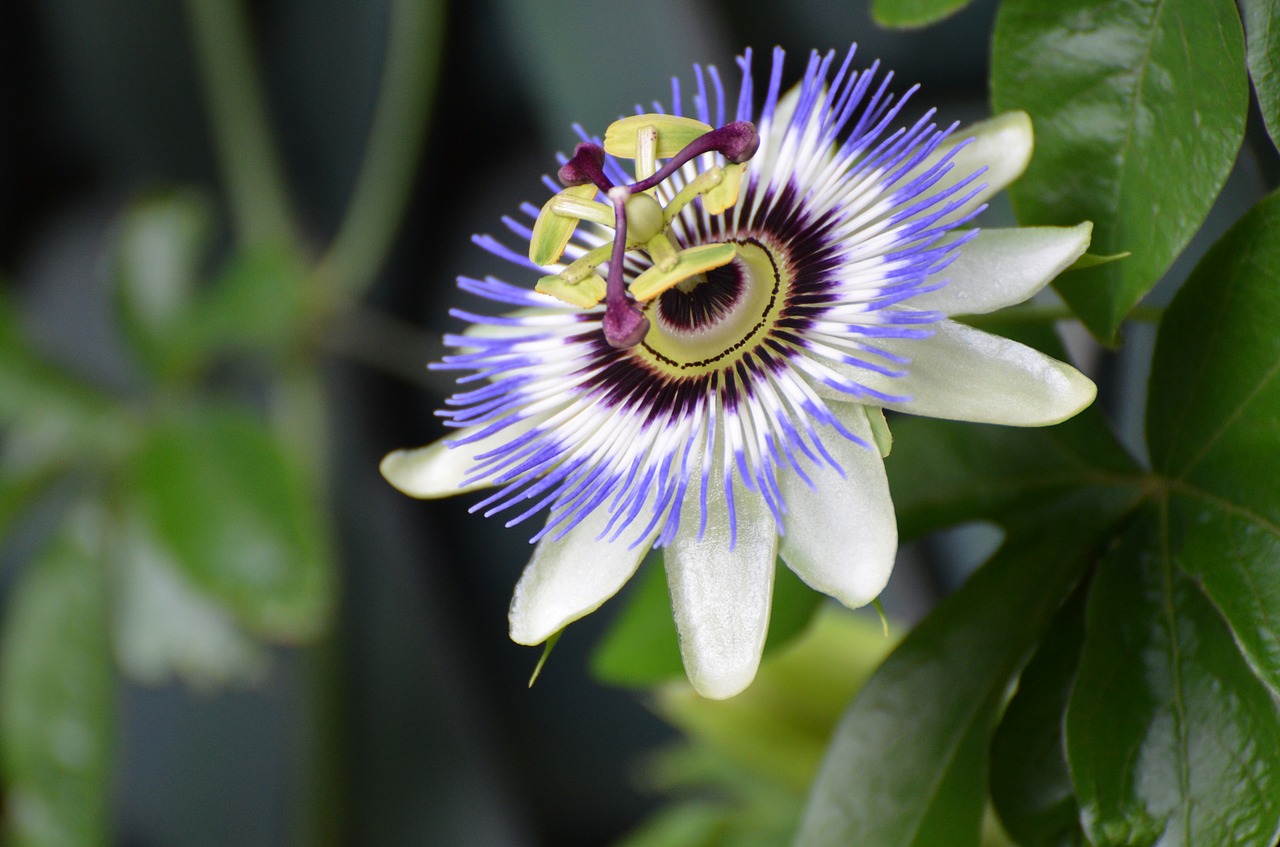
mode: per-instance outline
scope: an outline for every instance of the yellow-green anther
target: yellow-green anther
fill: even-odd
[[[636,156],[635,173],[638,181],[646,179],[654,174],[657,170],[657,128],[651,124],[647,124],[636,129]]]
[[[677,262],[672,269],[666,270],[656,265],[643,272],[631,282],[629,291],[638,302],[648,300],[675,286],[679,283],[696,275],[729,264],[736,255],[735,245],[719,243],[689,248],[679,253]]]
[[[720,214],[735,205],[738,199],[742,179],[746,164],[728,163],[723,168],[723,179],[704,193],[702,197],[704,207],[709,214],[715,215]]]
[[[638,157],[637,130],[645,126],[652,126],[657,132],[655,156],[659,158],[671,158],[696,139],[713,130],[711,126],[689,118],[656,114],[644,114],[626,117],[614,122],[607,128],[604,139],[604,150],[615,157],[634,159]]]
[[[632,195],[625,200],[627,225],[627,242],[647,242],[662,231],[667,223],[662,205],[650,195],[641,193]]]
[[[570,196],[566,196],[566,192],[572,189],[566,189],[554,197],[551,202],[551,210],[558,215],[592,222],[607,226],[612,227],[615,221],[613,210],[609,205],[593,200]]]
[[[664,218],[669,223],[696,197],[707,192],[720,184],[724,177],[723,169],[719,166],[714,166],[701,172],[691,181],[686,184],[666,206],[664,210]]]
[[[870,424],[874,440],[882,458],[889,457],[892,448],[893,438],[882,409],[878,407],[863,406],[864,411]]]
[[[664,271],[672,271],[679,260],[679,252],[677,247],[664,232],[660,232],[645,244],[645,248],[654,264]]]
[[[584,204],[598,191],[593,184],[567,187],[545,203],[535,221],[529,247],[529,259],[537,265],[552,264],[560,259],[582,216],[565,215],[557,211],[557,202],[567,198]]]
[[[574,283],[559,275],[550,275],[540,278],[535,286],[535,291],[552,296],[570,305],[581,308],[589,308],[598,304],[605,296],[607,285],[606,280],[597,273],[591,272]]]

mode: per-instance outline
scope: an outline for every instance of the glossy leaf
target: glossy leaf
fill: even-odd
[[[245,414],[215,408],[164,422],[149,433],[129,472],[141,519],[192,585],[228,607],[242,625],[265,637],[293,641],[306,640],[320,633],[328,618],[333,592],[331,566],[314,493],[303,488],[301,471],[292,464],[286,452],[261,423]]]
[[[1089,601],[1085,648],[1067,715],[1067,750],[1086,832],[1093,844],[1224,845],[1271,847],[1280,833],[1280,706],[1245,663],[1223,621],[1192,580],[1182,574],[1169,556],[1168,517],[1157,503],[1147,508],[1101,565]]]
[[[108,806],[111,793],[109,762],[112,731],[113,684],[107,627],[109,594],[104,576],[99,517],[88,511],[76,511],[48,549],[25,571],[7,605],[0,656],[0,737],[5,784],[6,827],[10,842],[31,847],[54,847],[110,844]]]
[[[1238,0],[1243,15],[1247,42],[1247,61],[1262,116],[1274,144],[1280,147],[1280,6],[1271,0]]]
[[[1020,677],[1017,691],[1007,707],[991,743],[991,798],[1004,826],[1021,847],[1077,847],[1083,843],[1083,834],[1078,821],[1078,809],[1067,765],[1063,722],[1084,639],[1084,591],[1078,590],[1053,620],[1047,634]]]
[[[600,680],[611,684],[632,687],[645,687],[684,675],[667,582],[660,551],[654,551],[647,558],[612,626],[597,646],[591,660],[592,673]],[[766,654],[789,641],[805,628],[821,603],[824,596],[812,590],[779,561],[776,568],[769,628],[765,646]]]
[[[993,44],[992,75],[993,102],[997,111],[1023,109],[1033,117],[1037,150],[1027,173],[1010,191],[1022,224],[1073,224],[1085,219],[1095,222],[1092,250],[1101,255],[1131,252],[1130,258],[1064,275],[1055,286],[1096,336],[1110,342],[1127,313],[1160,278],[1200,226],[1229,173],[1242,140],[1247,104],[1243,39],[1238,15],[1232,0],[1118,0],[1102,4],[1091,0],[1005,0],[1000,7]]]
[[[1280,687],[1280,501],[1280,333],[1280,195],[1272,195],[1252,210],[1208,253],[1169,308],[1160,330],[1152,371],[1147,436],[1154,466],[1170,478],[1171,553],[1182,568],[1193,575],[1225,616],[1251,663],[1275,691]]]
[[[1114,492],[1081,489],[1072,499],[1043,508],[1023,525],[1034,529],[1011,531],[1006,545],[955,594],[946,600],[908,636],[855,698],[836,733],[813,789],[796,843],[797,847],[858,844],[867,847],[907,847],[911,845],[978,845],[986,796],[987,746],[1008,685],[1085,569],[1108,526],[1131,500]]]
[[[871,13],[875,22],[883,27],[907,29],[923,27],[936,23],[965,8],[973,0],[874,0]]]

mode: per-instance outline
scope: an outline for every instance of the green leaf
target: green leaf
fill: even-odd
[[[210,345],[234,350],[275,351],[294,341],[309,309],[306,269],[299,256],[286,246],[259,244],[237,254],[217,277],[200,307],[193,331]]]
[[[154,194],[134,204],[125,215],[115,249],[118,300],[124,328],[136,351],[148,366],[161,373],[168,373],[189,364],[192,350],[184,337],[200,282],[202,267],[211,245],[214,217],[210,203],[200,194],[188,190]]]
[[[1005,828],[1022,847],[1076,847],[1083,844],[1083,834],[1078,821],[1078,809],[1067,765],[1063,723],[1084,640],[1084,592],[1079,589],[1053,620],[1047,634],[1020,677],[1017,691],[1005,711],[991,744],[991,797]]]
[[[1119,546],[1102,561],[1089,601],[1085,649],[1067,713],[1067,749],[1087,834],[1094,844],[1227,845],[1272,847],[1280,827],[1280,707],[1246,665],[1223,622],[1196,585],[1175,567],[1168,548],[1168,516],[1158,504],[1145,508]]]
[[[1054,285],[1097,337],[1110,343],[1126,314],[1160,278],[1200,226],[1232,167],[1243,136],[1248,101],[1241,26],[1233,0],[1060,0],[1006,0],[1000,6],[993,45],[992,70],[993,104],[998,111],[1021,109],[1030,113],[1036,128],[1036,153],[1026,175],[1011,188],[1014,206],[1021,224],[1072,224],[1084,219],[1094,221],[1092,249],[1099,254],[1133,253],[1129,259],[1064,275]]]
[[[866,847],[907,847],[911,845],[978,845],[986,797],[987,745],[1009,684],[1084,571],[1108,527],[1127,508],[1131,498],[1110,490],[1080,489],[1072,498],[1047,506],[1010,531],[1006,545],[957,592],[942,603],[905,640],[854,699],[836,734],[812,791],[796,845],[802,847],[857,844]]]
[[[29,435],[27,446],[42,458],[53,453],[64,459],[68,449],[96,452],[120,439],[119,421],[112,419],[115,410],[107,398],[47,360],[31,343],[23,329],[19,309],[4,288],[0,286],[0,424],[19,428]]]
[[[235,683],[252,684],[261,680],[268,664],[265,650],[239,627],[228,608],[196,587],[141,520],[134,516],[121,521],[114,529],[115,605],[112,623],[116,656],[123,672],[132,680],[153,686],[177,677],[196,690],[211,691]]]
[[[1022,511],[1036,509],[1079,486],[1131,487],[1143,484],[1139,469],[1114,436],[1096,404],[1066,422],[1052,427],[1025,428],[984,425],[909,416],[895,417],[890,424],[898,448],[885,460],[902,539],[910,539],[967,521],[990,520],[1006,526]],[[1065,349],[1050,323],[1006,325],[999,322],[1000,313],[972,321],[982,329],[999,333],[1060,359],[1067,359]]]
[[[1256,93],[1261,114],[1273,143],[1280,147],[1280,6],[1271,0],[1238,0],[1243,15],[1247,42],[1247,63]]]
[[[609,630],[600,641],[591,658],[591,671],[600,681],[615,685],[642,688],[684,675],[667,583],[660,550],[654,550],[647,557],[639,576],[633,579],[625,604]],[[765,654],[787,643],[804,629],[820,605],[823,596],[812,590],[779,560],[776,568],[769,630],[765,646]]]
[[[889,28],[911,29],[924,27],[938,22],[961,10],[970,4],[973,0],[873,0],[872,13],[873,20],[881,26]]]
[[[190,583],[231,610],[238,622],[254,633],[276,640],[305,641],[318,636],[328,621],[333,598],[333,574],[316,493],[305,489],[302,472],[290,460],[288,452],[257,419],[237,410],[211,407],[161,422],[147,435],[127,474],[141,518]]]
[[[107,633],[107,592],[101,554],[99,516],[87,510],[75,511],[52,543],[25,572],[8,603],[0,651],[0,737],[6,794],[5,828],[13,843],[35,847],[108,845],[113,685]]]
[[[729,761],[798,795],[810,784],[834,727],[853,693],[864,683],[895,643],[884,635],[879,624],[833,604],[826,606],[803,636],[765,659],[753,684],[742,693],[725,701],[701,698],[685,680],[670,682],[653,693],[653,709],[691,740],[724,756]]]
[[[1264,199],[1212,248],[1170,306],[1160,327],[1151,379],[1147,436],[1155,468],[1167,476],[1170,493],[1171,553],[1181,567],[1200,581],[1203,589],[1223,613],[1253,667],[1275,691],[1280,691],[1280,382],[1280,194]]]

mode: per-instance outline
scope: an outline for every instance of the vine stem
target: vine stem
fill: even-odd
[[[351,300],[358,298],[373,281],[385,259],[413,187],[413,177],[425,135],[438,71],[440,50],[443,39],[444,3],[440,0],[391,0],[389,31],[381,85],[365,153],[346,212],[333,239],[318,265],[317,276],[334,284]]]
[[[226,183],[228,197],[240,241],[254,243],[269,241],[285,244],[294,244],[293,221],[281,162],[270,129],[265,100],[257,73],[244,7],[239,0],[185,0],[188,22],[199,65],[218,160]]]

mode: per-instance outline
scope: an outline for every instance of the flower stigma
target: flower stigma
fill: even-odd
[[[577,144],[572,158],[558,170],[559,181],[566,187],[543,206],[530,237],[530,260],[543,265],[559,260],[581,220],[614,229],[612,242],[576,261],[559,274],[542,277],[535,289],[579,308],[589,308],[604,300],[603,334],[608,343],[619,350],[635,347],[649,335],[650,322],[636,302],[648,301],[676,285],[689,293],[706,272],[726,266],[736,253],[729,245],[704,245],[681,249],[667,233],[674,217],[697,198],[714,215],[737,203],[743,167],[759,148],[759,135],[750,121],[733,121],[716,129],[693,119],[657,114],[642,114],[618,120],[607,129],[603,145],[588,141]],[[695,158],[714,154],[724,157],[726,164],[704,168],[664,205],[652,191]],[[604,171],[606,155],[635,160],[635,182],[616,186]],[[648,254],[654,266],[627,285],[623,276],[623,256],[634,248]],[[608,277],[602,282],[595,266],[608,262]],[[606,195],[609,205],[593,200],[597,192]],[[657,159],[669,159],[659,169]]]

